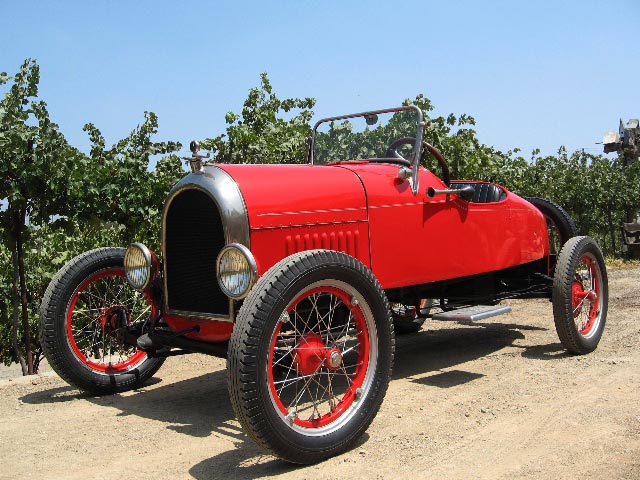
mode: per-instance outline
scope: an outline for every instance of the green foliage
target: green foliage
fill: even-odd
[[[154,142],[151,137],[157,133],[158,123],[157,116],[151,112],[145,112],[144,122],[133,130],[130,135],[109,148],[105,148],[105,141],[99,129],[92,124],[85,125],[84,129],[89,135],[91,146],[90,156],[83,159],[81,163],[76,164],[70,183],[70,197],[76,208],[75,216],[93,225],[108,221],[123,226],[123,240],[127,243],[135,239],[148,242],[152,245],[158,245],[160,219],[159,214],[171,185],[184,175],[179,158],[175,154],[160,159],[154,172],[149,170],[150,161],[153,156],[167,154],[177,150],[182,146],[176,142]]]
[[[10,284],[12,288],[11,295],[11,332],[14,356],[21,360],[24,372],[33,373],[32,329],[29,320],[29,292],[26,285],[27,277],[25,266],[25,244],[29,238],[30,231],[27,227],[27,221],[33,224],[46,224],[52,215],[66,215],[69,205],[66,197],[68,173],[78,152],[70,147],[56,125],[50,120],[45,102],[36,100],[38,94],[39,68],[35,61],[29,59],[24,62],[15,76],[10,79],[6,74],[1,75],[3,84],[12,79],[13,83],[0,102],[0,176],[2,180],[0,187],[0,198],[3,202],[0,212],[3,245],[10,252],[12,268]],[[24,347],[24,358],[17,345],[19,333]]]
[[[35,101],[38,92],[39,66],[32,60],[26,60],[13,78],[13,85],[0,103],[0,150],[2,157],[0,164],[0,176],[3,180],[0,186],[0,198],[5,199],[10,208],[2,210],[2,221],[6,225],[12,212],[18,209],[24,209],[32,222],[41,223],[48,221],[51,214],[59,214],[67,209],[68,205],[66,197],[66,181],[74,159],[80,153],[68,145],[55,123],[51,122],[44,101]]]
[[[40,350],[37,337],[37,328],[40,302],[48,285],[54,274],[76,255],[99,246],[116,246],[123,245],[123,226],[113,223],[107,223],[91,225],[74,219],[65,222],[61,229],[61,223],[46,225],[41,228],[29,227],[28,240],[25,245],[25,267],[28,274],[26,278],[29,302],[29,321],[31,328],[31,339],[35,354],[34,357],[36,364],[40,357]],[[4,247],[0,247],[0,362],[8,365],[18,360],[11,348],[10,331],[11,263],[9,251]]]
[[[0,72],[0,87],[5,93],[0,103],[0,344],[0,362],[9,363],[25,356],[25,344],[33,347],[36,368],[40,354],[35,330],[40,299],[54,273],[76,255],[95,247],[125,245],[132,241],[141,241],[158,250],[162,208],[170,186],[184,175],[180,158],[174,154],[180,147],[179,143],[154,141],[159,122],[155,114],[145,111],[144,121],[125,138],[108,147],[99,129],[91,123],[84,126],[92,145],[88,155],[70,146],[49,117],[46,104],[38,99],[39,66],[32,60],[26,60],[14,77]],[[453,178],[479,179],[498,183],[523,196],[545,197],[566,207],[576,220],[580,233],[596,237],[609,256],[621,255],[620,226],[628,212],[640,211],[640,163],[626,168],[619,161],[578,151],[570,154],[562,147],[557,155],[541,156],[537,150],[525,159],[518,149],[502,152],[480,142],[475,131],[475,119],[467,114],[434,115],[434,106],[423,94],[403,103],[420,107],[431,125],[425,132],[425,140],[437,147],[449,161]],[[315,100],[311,98],[278,99],[267,76],[262,73],[259,87],[251,88],[240,113],[227,112],[225,134],[202,141],[202,146],[212,151],[218,163],[304,163],[306,156],[306,137],[310,135]],[[330,160],[361,158],[386,152],[390,140],[415,135],[400,114],[386,122],[357,132],[350,122],[336,122],[318,137],[333,146],[318,145],[320,155]],[[25,304],[12,291],[19,270],[12,259],[19,257],[24,260]],[[27,322],[17,326],[21,343],[18,356],[12,346],[12,326],[17,310],[26,315]],[[433,158],[424,156],[424,165],[439,174],[439,168]],[[149,162],[162,155],[152,171]],[[32,330],[25,339],[25,326]]]
[[[149,171],[150,159],[178,150],[180,143],[152,141],[158,126],[156,114],[145,112],[144,122],[123,139],[107,149],[100,131],[91,124],[85,125],[93,147],[88,156],[69,145],[55,123],[50,120],[45,103],[37,100],[39,69],[34,60],[26,60],[14,78],[0,73],[0,85],[12,82],[0,104],[0,173],[3,179],[0,185],[0,283],[0,361],[7,363],[30,358],[32,350],[36,370],[40,351],[37,338],[37,321],[39,302],[50,279],[67,261],[83,251],[104,245],[125,245],[134,240],[140,240],[155,248],[159,245],[160,212],[171,185],[184,175],[179,157],[169,154],[158,161],[155,170]],[[12,334],[19,336],[20,352],[12,348]],[[21,281],[25,283],[15,295],[11,289]],[[15,320],[17,314],[23,319],[18,326]],[[16,266],[21,261],[24,265],[24,272]]]
[[[281,100],[276,96],[266,73],[262,73],[260,87],[251,88],[240,114],[229,112],[224,117],[228,125],[226,133],[213,138],[206,139],[201,142],[202,147],[212,152],[216,162],[223,163],[305,163],[306,147],[305,139],[311,132],[309,123],[314,113],[310,110],[315,104],[315,99],[309,98],[302,99],[294,98]],[[283,118],[282,113],[288,114],[294,111],[298,111],[288,119]]]

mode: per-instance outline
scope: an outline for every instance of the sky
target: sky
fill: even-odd
[[[602,152],[601,140],[605,131],[617,129],[619,119],[640,118],[640,4],[639,0],[502,2],[480,1],[227,1],[1,1],[0,6],[1,29],[0,70],[13,75],[25,58],[36,58],[41,68],[40,97],[47,102],[51,116],[71,144],[88,152],[89,140],[81,128],[89,121],[101,129],[109,144],[118,141],[143,121],[144,110],[157,113],[160,126],[157,139],[182,141],[185,153],[189,141],[225,133],[225,112],[239,112],[250,88],[258,86],[260,72],[267,72],[278,97],[315,97],[315,118],[395,106],[422,93],[433,101],[436,115],[468,113],[476,118],[479,141],[502,150],[521,148],[526,156],[536,147],[544,154],[554,154],[562,144],[570,151]]]

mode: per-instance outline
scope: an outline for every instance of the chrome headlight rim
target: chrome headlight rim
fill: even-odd
[[[147,288],[151,282],[153,277],[154,255],[152,251],[142,243],[136,242],[129,245],[125,252],[124,261],[124,269],[127,280],[132,287],[137,290],[143,290]],[[140,266],[131,267],[131,257],[136,251],[141,253],[143,258],[144,264]],[[144,268],[144,282],[134,282],[135,278],[132,270]]]
[[[253,255],[247,247],[238,243],[231,243],[222,248],[218,255],[216,262],[216,275],[218,283],[223,293],[233,300],[239,300],[245,298],[251,290],[257,279],[257,264]],[[221,263],[227,253],[227,252],[234,250],[239,252],[247,263],[247,268],[249,275],[249,279],[246,286],[242,292],[234,292],[229,290],[222,280],[222,276],[220,271]]]

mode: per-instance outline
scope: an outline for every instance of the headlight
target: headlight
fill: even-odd
[[[140,290],[144,290],[149,284],[156,272],[157,268],[157,259],[154,253],[144,245],[140,243],[133,243],[126,249],[124,260],[124,267],[127,279],[133,288]]]
[[[217,258],[217,278],[219,286],[226,295],[234,299],[240,299],[245,297],[255,282],[257,275],[257,269],[255,260],[249,249],[240,244],[234,243],[226,246],[222,249]]]

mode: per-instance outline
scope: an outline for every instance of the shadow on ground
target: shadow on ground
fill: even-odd
[[[299,468],[266,455],[242,431],[238,425],[228,396],[225,370],[220,370],[169,384],[159,384],[139,390],[133,394],[98,397],[87,396],[70,387],[59,387],[26,395],[21,398],[22,402],[35,404],[61,402],[82,398],[99,405],[119,409],[122,416],[134,415],[165,423],[168,429],[198,438],[216,435],[232,440],[236,447],[194,465],[189,472],[196,479],[228,478],[249,479],[284,473]],[[524,338],[523,330],[545,330],[540,328],[510,324],[474,324],[422,332],[397,338],[395,367],[392,380],[420,376],[411,380],[428,388],[448,388],[475,380],[483,375],[454,368],[459,365],[494,353]],[[534,359],[558,358],[563,350],[559,344],[518,347],[523,349],[522,355]],[[354,449],[366,442],[368,437],[365,433]],[[149,384],[158,383],[158,379],[152,379]]]

